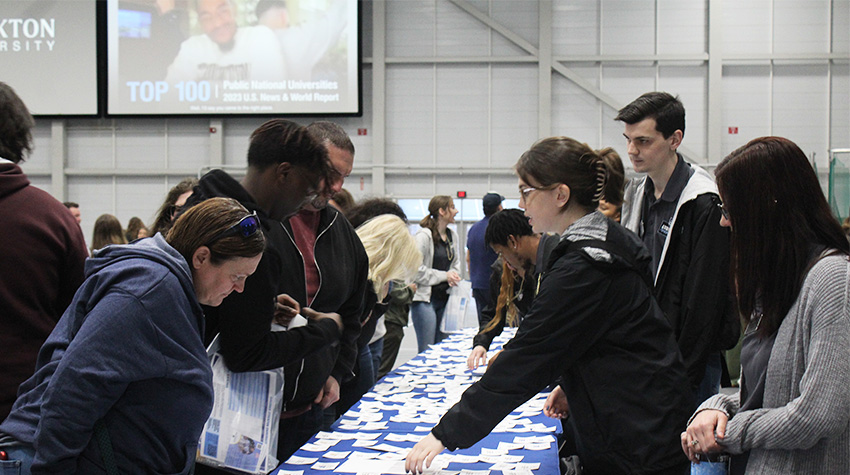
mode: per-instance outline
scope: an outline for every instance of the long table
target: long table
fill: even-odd
[[[375,474],[404,474],[404,457],[417,441],[424,437],[454,403],[458,401],[463,391],[480,377],[486,366],[472,372],[465,367],[475,330],[471,329],[455,334],[412,359],[383,378],[354,406],[333,425],[333,432],[320,432],[272,473],[276,475],[306,475],[336,473]],[[542,408],[548,393],[541,393],[510,414],[486,437],[472,447],[438,455],[427,473],[439,474],[484,475],[490,473],[512,475],[551,475],[559,473],[556,434],[560,432],[560,423],[542,415]],[[491,356],[514,334],[513,329],[508,329],[491,344]]]

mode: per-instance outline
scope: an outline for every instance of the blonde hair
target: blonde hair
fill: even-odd
[[[356,230],[369,258],[369,270],[368,277],[372,283],[376,294],[380,295],[385,283],[394,280],[409,282],[414,276],[422,260],[422,256],[417,247],[414,239],[405,223],[398,217],[394,215],[381,215],[367,221],[360,226]]]

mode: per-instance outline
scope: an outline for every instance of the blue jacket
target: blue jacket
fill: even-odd
[[[86,279],[39,353],[35,374],[22,385],[10,415],[0,426],[0,431],[34,447],[36,451],[32,473],[104,473],[102,458],[93,431],[95,423],[102,418],[110,436],[120,473],[188,473],[195,457],[198,439],[213,403],[212,374],[203,343],[204,317],[195,293],[190,269],[183,257],[158,234],[131,245],[108,246],[86,261]]]

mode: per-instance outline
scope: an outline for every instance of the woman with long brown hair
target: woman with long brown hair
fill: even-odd
[[[742,375],[739,393],[717,395],[702,403],[681,438],[682,448],[693,462],[703,453],[727,452],[732,455],[730,474],[799,473],[850,474],[850,346],[850,245],[827,203],[814,170],[797,144],[780,137],[761,137],[732,152],[716,168],[717,185],[723,202],[721,225],[731,228],[731,276],[741,317],[746,328],[741,353]]]
[[[111,214],[102,214],[96,220],[93,228],[91,252],[93,253],[109,245],[116,244],[127,244],[127,240],[125,236],[120,222],[117,217]]]

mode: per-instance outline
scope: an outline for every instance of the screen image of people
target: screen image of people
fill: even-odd
[[[195,114],[348,113],[359,113],[357,4],[352,0],[110,0],[108,7],[109,114]]]

